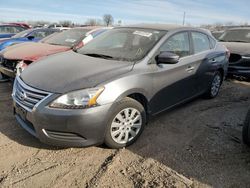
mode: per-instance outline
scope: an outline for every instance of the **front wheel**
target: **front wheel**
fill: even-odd
[[[144,107],[138,102],[135,100],[131,98],[124,98],[124,99],[118,102],[109,120],[104,142],[108,147],[113,148],[120,148],[131,145],[131,144],[135,142],[142,132],[144,128],[146,121],[146,115]]]
[[[218,94],[220,90],[220,88],[222,84],[223,78],[222,79],[222,74],[218,71],[216,72],[215,72],[214,76],[208,90],[205,94],[205,97],[210,99],[215,98]]]
[[[249,110],[245,121],[244,123],[242,135],[243,137],[243,141],[246,145],[250,146],[250,110]]]

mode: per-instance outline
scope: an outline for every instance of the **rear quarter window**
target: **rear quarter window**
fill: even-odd
[[[210,37],[209,36],[210,44],[210,48],[213,49],[215,48],[216,44],[216,40],[214,38]]]
[[[203,33],[197,32],[193,32],[191,33],[194,47],[194,52],[195,54],[208,50],[210,50],[210,41],[207,35]]]

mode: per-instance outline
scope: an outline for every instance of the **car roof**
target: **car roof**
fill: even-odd
[[[142,28],[149,29],[162,30],[166,30],[166,31],[178,29],[182,28],[186,28],[184,26],[171,24],[134,24],[136,25],[120,26],[123,28]]]
[[[137,24],[135,25],[121,26],[117,28],[141,28],[146,29],[163,30],[168,31],[181,29],[194,30],[202,32],[209,33],[208,30],[200,28],[194,27],[189,27],[180,25],[170,24]]]

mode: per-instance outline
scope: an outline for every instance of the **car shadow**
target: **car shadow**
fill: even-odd
[[[238,88],[232,88],[226,83],[220,94],[216,99],[210,100],[197,99],[176,108],[160,114],[156,116],[149,122],[141,136],[135,144],[127,148],[131,151],[145,158],[151,158],[187,177],[191,179],[213,187],[248,187],[250,184],[250,149],[242,143],[241,134],[242,127],[245,116],[250,105],[250,93],[249,88],[245,87],[243,92],[234,94],[234,90],[238,90]]]
[[[225,82],[221,92],[217,98],[212,100],[205,100],[198,98],[174,109],[161,113],[150,120],[143,133],[136,143],[126,149],[146,159],[153,159],[181,174],[193,180],[215,187],[248,187],[250,184],[250,149],[242,144],[241,135],[241,131],[244,119],[250,104],[250,92],[249,87],[234,83]],[[41,149],[56,150],[64,149],[43,144],[37,139],[33,137],[20,127],[18,126],[12,113],[12,102],[10,98],[11,84],[0,84],[0,120],[1,118],[0,132],[10,139],[22,145]]]

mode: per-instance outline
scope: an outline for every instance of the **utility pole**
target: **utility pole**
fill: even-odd
[[[186,12],[184,10],[183,19],[183,25],[185,25]]]

